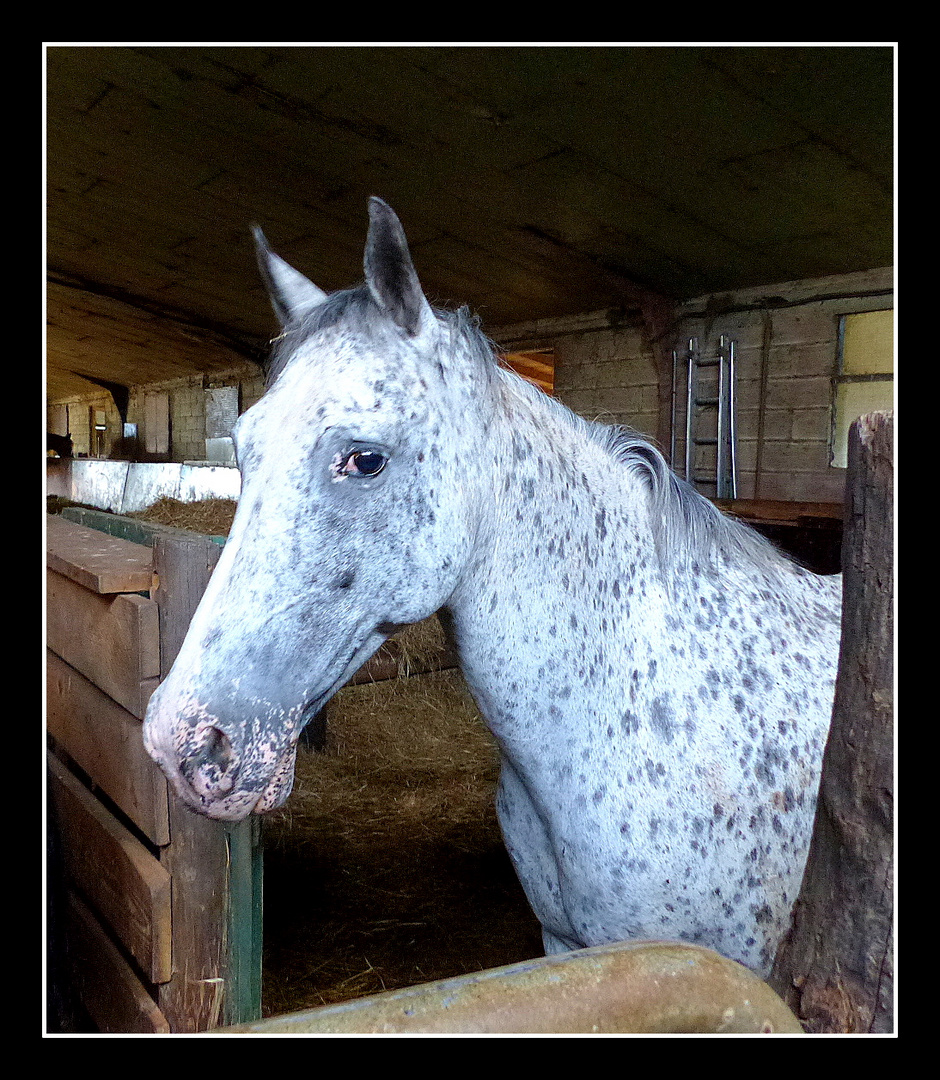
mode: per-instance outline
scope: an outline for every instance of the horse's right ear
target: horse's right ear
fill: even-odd
[[[258,226],[252,226],[256,247],[258,262],[275,313],[282,327],[286,327],[289,323],[301,318],[309,311],[327,299],[327,294],[278,256],[272,252],[262,231]]]
[[[383,200],[373,196],[368,201],[370,221],[365,250],[364,265],[367,286],[378,306],[388,314],[397,325],[411,337],[416,337],[426,328],[435,325],[433,313],[425,297],[413,265],[404,231],[396,214]]]

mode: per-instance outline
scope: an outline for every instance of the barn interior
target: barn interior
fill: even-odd
[[[555,45],[51,44],[45,46],[46,315],[43,407],[49,448],[46,493],[118,514],[145,508],[128,500],[135,469],[176,468],[152,493],[181,496],[180,468],[208,478],[198,495],[238,497],[229,428],[263,393],[263,366],[277,325],[257,270],[250,226],[260,224],[275,250],[327,292],[361,281],[367,197],[379,194],[401,217],[425,292],[433,304],[470,307],[508,365],[585,417],[630,425],[652,439],[704,494],[757,527],[820,573],[838,570],[846,426],[863,411],[891,406],[893,392],[895,48],[891,45]],[[473,845],[465,820],[446,821],[452,864],[462,863],[468,891],[447,897],[447,916],[397,914],[394,928],[382,924],[392,885],[373,882],[366,927],[328,991],[311,974],[323,960],[298,960],[292,942],[316,937],[325,916],[296,895],[343,875],[342,858],[366,861],[352,836],[290,844],[290,808],[270,857],[270,971],[284,974],[265,1008],[280,1011],[391,987],[371,946],[384,934],[410,954],[404,980],[484,967],[535,954],[538,936],[498,849],[498,836],[471,775],[495,782],[494,766],[470,716],[462,730],[469,759],[444,773],[435,765],[433,803],[423,807],[416,787],[411,811],[444,818],[439,787],[466,781],[473,813],[490,830]],[[687,376],[697,357],[735,355],[736,467],[731,487],[709,439],[691,425]],[[500,910],[501,928],[448,933],[456,918],[472,921],[473,904]],[[466,959],[414,957],[436,917],[435,934]],[[430,713],[463,708],[459,685],[434,689]],[[420,844],[420,874],[435,877],[429,854],[445,845],[439,834]],[[442,681],[437,660],[417,676]]]

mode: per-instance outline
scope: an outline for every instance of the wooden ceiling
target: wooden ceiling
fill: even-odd
[[[329,291],[359,281],[369,194],[390,201],[403,221],[426,292],[436,302],[471,305],[489,331],[514,322],[631,306],[642,289],[675,298],[880,267],[893,263],[893,46],[404,46],[153,45],[75,46],[47,46],[47,393],[55,401],[89,391],[87,377],[132,385],[225,368],[235,359],[260,358],[275,325],[255,267],[248,224],[260,223],[275,250]]]

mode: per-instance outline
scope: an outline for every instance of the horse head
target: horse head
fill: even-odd
[[[433,311],[422,291],[399,220],[385,202],[372,198],[364,261],[365,286],[328,295],[270,250],[261,230],[255,230],[258,259],[281,328],[263,397],[238,419],[233,435],[243,485],[232,530],[173,667],[150,701],[144,727],[145,744],[188,806],[211,817],[233,820],[280,805],[290,792],[298,736],[303,725],[396,629],[434,614],[454,591],[474,544],[473,510],[478,474],[464,455],[484,360],[461,347],[451,316]]]

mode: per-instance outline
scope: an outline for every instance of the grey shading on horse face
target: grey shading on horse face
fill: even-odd
[[[263,398],[240,418],[234,433],[243,488],[232,531],[176,662],[148,708],[144,740],[182,800],[199,813],[230,821],[280,805],[290,792],[299,729],[394,630],[444,609],[453,630],[464,676],[503,754],[497,805],[505,842],[551,952],[638,937],[701,943],[765,973],[787,924],[805,864],[838,658],[841,581],[805,572],[674,476],[657,449],[636,432],[588,423],[504,368],[468,313],[432,309],[421,290],[397,216],[381,200],[371,199],[364,285],[328,296],[273,253],[257,233],[259,258],[281,326]]]

